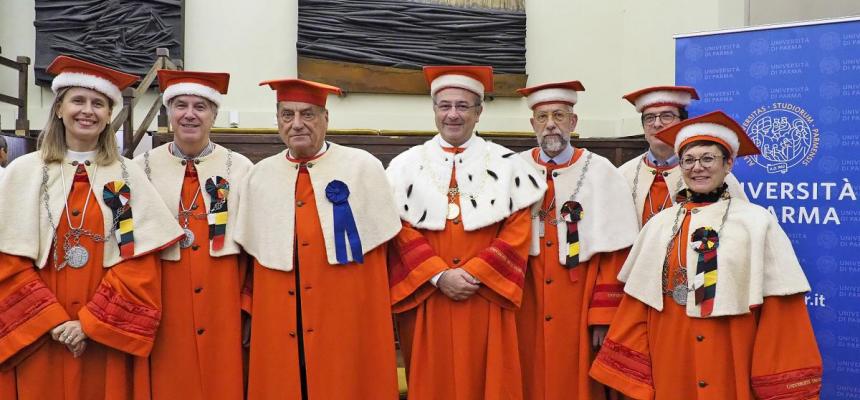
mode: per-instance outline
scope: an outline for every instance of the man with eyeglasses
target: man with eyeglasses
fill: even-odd
[[[401,345],[408,371],[409,398],[413,400],[434,399],[523,399],[514,310],[520,306],[525,276],[531,225],[529,206],[540,199],[546,184],[516,153],[474,135],[474,128],[481,114],[484,94],[493,90],[492,68],[479,66],[451,66],[447,67],[424,67],[424,73],[430,87],[438,135],[396,157],[387,169],[404,228],[393,242],[390,265],[392,305],[397,316]]]
[[[277,116],[278,132],[288,149],[256,164],[248,175],[239,210],[236,239],[254,259],[249,309],[252,314],[247,399],[392,399],[397,397],[396,364],[386,261],[386,242],[400,231],[401,226],[384,170],[379,160],[364,151],[325,141],[329,115],[325,107],[328,93],[341,94],[340,88],[295,78],[262,82],[277,91]]]
[[[537,171],[549,187],[543,199],[531,207],[532,229],[529,264],[526,274],[522,306],[517,313],[517,329],[525,395],[525,399],[606,399],[606,388],[588,377],[588,369],[605,336],[623,293],[623,287],[616,277],[636,236],[637,223],[634,209],[625,180],[610,161],[585,149],[572,147],[570,137],[578,121],[574,106],[583,87],[578,80],[539,85],[518,90],[534,113],[530,120],[539,146],[519,155]]]
[[[664,209],[670,207],[677,202],[676,196],[685,188],[681,172],[678,168],[678,158],[671,147],[655,137],[657,133],[688,118],[687,106],[694,100],[700,99],[694,87],[684,86],[656,86],[642,89],[628,94],[622,97],[632,104],[641,115],[640,119],[649,148],[646,153],[627,162],[619,168],[631,189],[637,212],[640,229],[651,218]],[[731,173],[726,179],[731,194],[740,198],[747,199],[737,179]]]

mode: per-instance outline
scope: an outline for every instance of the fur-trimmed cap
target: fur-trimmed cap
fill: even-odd
[[[470,91],[478,95],[483,99],[485,93],[490,93],[494,91],[493,70],[492,66],[425,66],[423,69],[426,81],[430,87],[430,93],[432,97],[439,91],[446,88],[458,88]]]
[[[268,85],[277,92],[277,101],[291,101],[302,102],[316,105],[324,108],[329,93],[338,95],[342,95],[342,90],[337,87],[312,81],[291,78],[289,79],[268,80],[260,83],[259,86]]]
[[[693,118],[688,119],[662,130],[655,135],[658,139],[674,147],[676,154],[686,144],[701,140],[709,141],[723,145],[727,149],[731,151],[733,157],[759,154],[760,150],[736,121],[722,111],[716,111]]]
[[[519,89],[516,91],[521,95],[526,97],[529,108],[532,109],[541,104],[552,103],[558,102],[573,105],[577,103],[578,97],[577,92],[585,90],[584,86],[578,81],[566,81],[564,82],[550,83]]]
[[[695,88],[687,86],[656,86],[638,90],[623,96],[623,98],[630,102],[640,114],[645,109],[649,107],[669,105],[679,107],[685,107],[689,105],[693,99],[698,100],[699,98]]]
[[[159,86],[162,92],[163,105],[167,106],[168,102],[175,97],[182,95],[192,95],[202,97],[211,101],[217,106],[221,106],[222,94],[226,94],[228,89],[230,76],[228,73],[216,72],[206,72],[167,70],[162,69],[157,72],[158,76]]]
[[[114,106],[122,106],[122,91],[140,79],[136,76],[96,64],[60,54],[47,68],[47,72],[51,74],[56,75],[52,82],[51,88],[55,94],[61,89],[67,87],[81,87],[97,91],[105,95],[112,101]]]

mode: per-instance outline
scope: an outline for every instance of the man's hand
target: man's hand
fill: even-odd
[[[66,345],[67,349],[72,353],[74,358],[77,358],[81,356],[84,352],[87,346],[88,341],[86,340],[82,340],[76,345]]]
[[[72,353],[74,358],[81,357],[87,346],[87,335],[83,332],[80,321],[76,320],[74,321],[67,321],[54,328],[51,332],[51,337],[55,340],[66,346],[68,350]]]
[[[447,270],[443,273],[437,282],[438,288],[448,297],[455,301],[460,301],[465,300],[472,296],[480,287],[480,282],[467,272],[461,268],[456,268]]]
[[[609,326],[607,325],[592,325],[592,345],[595,350],[599,349],[603,345]]]
[[[80,321],[76,320],[72,321],[67,321],[54,328],[51,332],[51,337],[55,340],[63,344],[68,345],[77,346],[79,343],[87,338],[86,334],[83,332]]]

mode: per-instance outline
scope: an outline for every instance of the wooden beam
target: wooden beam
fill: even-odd
[[[16,106],[20,104],[20,100],[18,98],[2,94],[0,94],[0,102],[8,103],[9,104],[16,105]]]
[[[151,106],[147,114],[141,122],[141,124],[133,134],[130,147],[125,149],[125,156],[129,158],[133,156],[134,151],[139,144],[147,130],[148,127],[158,113],[161,102],[161,96],[158,96],[155,100],[154,104]]]
[[[19,69],[19,66],[14,60],[8,59],[2,56],[0,56],[0,65],[6,66],[17,70]]]
[[[124,123],[128,115],[128,108],[123,108],[112,122],[110,128],[112,132],[117,132]]]
[[[429,90],[422,71],[418,70],[379,66],[374,65],[317,59],[306,57],[298,57],[298,78],[327,83],[339,87],[348,93],[420,94],[424,95],[428,94]],[[519,97],[515,90],[526,86],[527,74],[494,74],[494,81],[495,90],[492,97]]]
[[[19,66],[18,95],[18,113],[16,121],[16,136],[26,136],[29,132],[28,107],[28,93],[29,83],[28,83],[30,59],[29,57],[19,56],[16,60]]]

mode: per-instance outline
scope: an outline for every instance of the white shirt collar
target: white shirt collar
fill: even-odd
[[[679,157],[674,153],[671,157],[664,161],[658,160],[651,150],[649,148],[647,155],[648,160],[656,166],[660,167],[669,166],[674,166],[679,164]]]
[[[574,150],[572,146],[568,142],[567,146],[561,153],[554,157],[549,157],[541,148],[540,152],[540,160],[545,163],[548,163],[551,159],[557,164],[565,164],[570,161],[574,154]]]

